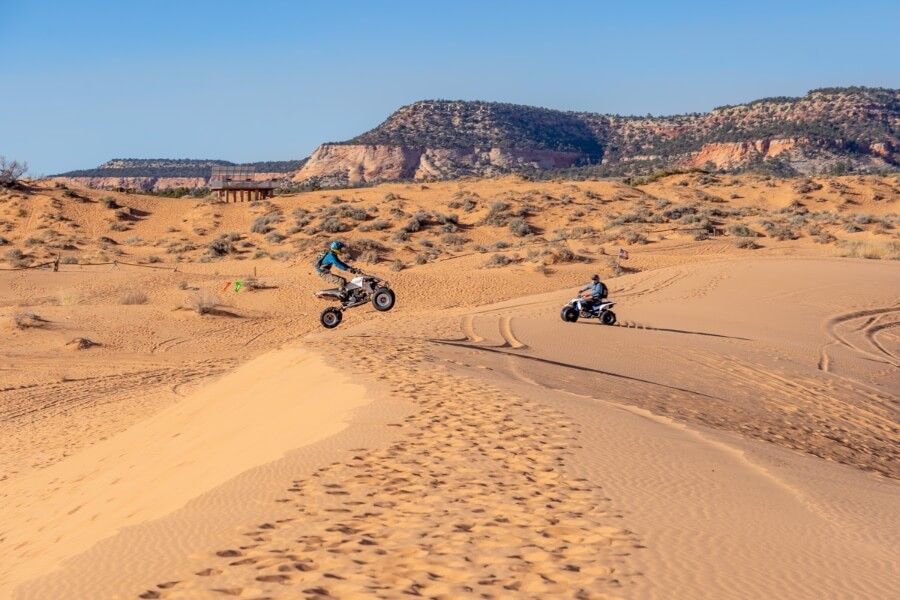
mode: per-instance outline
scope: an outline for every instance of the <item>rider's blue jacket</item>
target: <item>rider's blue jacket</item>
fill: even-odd
[[[330,270],[331,267],[334,266],[343,271],[350,271],[351,267],[345,263],[332,251],[328,251],[320,262],[318,268],[319,272]]]
[[[604,286],[602,282],[598,282],[589,284],[580,290],[583,292],[589,290],[591,290],[592,297],[596,299],[601,297],[603,293]]]

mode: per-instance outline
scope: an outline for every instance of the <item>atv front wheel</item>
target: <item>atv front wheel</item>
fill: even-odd
[[[571,306],[565,306],[561,311],[561,317],[563,321],[568,322],[575,322],[578,320],[579,314],[578,310]]]
[[[322,311],[320,318],[321,325],[326,328],[331,329],[336,327],[342,322],[342,311],[333,307],[329,307]]]
[[[614,325],[616,322],[616,316],[614,312],[610,311],[605,311],[601,317],[601,323],[605,325]]]
[[[395,294],[390,288],[379,288],[375,290],[372,299],[372,303],[375,309],[381,311],[388,311],[392,309],[395,303]]]

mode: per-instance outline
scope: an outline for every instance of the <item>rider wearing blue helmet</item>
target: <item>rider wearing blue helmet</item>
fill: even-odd
[[[336,267],[340,270],[356,274],[360,273],[361,271],[343,262],[339,256],[345,247],[344,243],[340,241],[334,241],[329,244],[328,249],[318,254],[315,264],[315,269],[320,276],[331,284],[339,286],[342,293],[346,290],[347,279],[331,272],[332,267]]]

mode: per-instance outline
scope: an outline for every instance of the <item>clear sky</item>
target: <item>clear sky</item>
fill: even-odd
[[[322,142],[345,139],[374,127],[399,106],[421,99],[481,99],[577,110],[627,114],[694,112],[772,95],[801,95],[815,87],[854,85],[900,87],[899,1],[860,0],[852,2],[814,1],[674,2],[636,1],[384,1],[72,0],[68,1],[0,0],[0,154],[28,161],[35,175],[92,167],[112,157],[190,157],[246,161],[302,158]]]

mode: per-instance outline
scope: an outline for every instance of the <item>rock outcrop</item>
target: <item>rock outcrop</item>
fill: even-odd
[[[306,164],[294,175],[294,180],[300,182],[314,180],[326,185],[358,184],[376,181],[403,180],[429,180],[472,175],[481,176],[505,173],[567,168],[577,164],[582,158],[581,153],[544,150],[489,148],[436,148],[382,145],[348,144],[323,144],[313,152]]]
[[[449,101],[423,101],[401,108],[375,129],[342,143],[321,145],[294,177],[295,182],[315,182],[321,185],[350,185],[392,180],[444,179],[470,175],[485,176],[508,172],[531,173],[564,169],[569,176],[580,172],[588,176],[625,175],[664,169],[713,167],[727,170],[774,169],[783,172],[817,173],[834,169],[863,171],[896,169],[900,163],[896,150],[900,133],[900,90],[868,88],[832,88],[813,91],[801,98],[769,98],[742,105],[720,107],[708,113],[658,117],[634,117],[566,112],[500,103]]]

